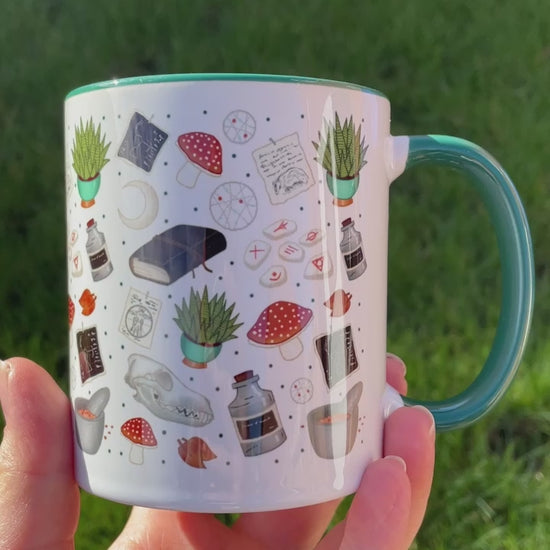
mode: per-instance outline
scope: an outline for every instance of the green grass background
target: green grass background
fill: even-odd
[[[550,548],[550,441],[549,247],[550,5],[542,0],[416,1],[246,0],[238,1],[22,0],[3,2],[0,25],[0,356],[27,355],[42,363],[66,388],[66,318],[63,135],[62,110],[64,94],[76,86],[113,77],[175,72],[256,72],[298,74],[351,81],[383,90],[392,100],[393,134],[447,133],[473,140],[492,152],[504,165],[521,193],[531,225],[536,257],[537,292],[535,317],[528,350],[517,378],[502,402],[486,418],[469,428],[439,435],[434,486],[426,518],[416,543],[418,549],[521,550]],[[472,380],[490,349],[500,303],[499,259],[489,221],[473,191],[455,174],[439,169],[417,168],[399,179],[391,191],[389,310],[389,349],[407,359],[411,394],[433,399],[457,392]],[[77,548],[105,549],[127,517],[127,508],[84,495]]]

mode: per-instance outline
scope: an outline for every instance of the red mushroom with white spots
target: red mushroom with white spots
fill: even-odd
[[[157,441],[150,424],[143,418],[138,417],[127,420],[121,427],[121,434],[131,442],[129,457],[130,462],[138,465],[143,464],[144,458],[144,448],[155,448],[157,445]]]
[[[177,181],[183,185],[190,188],[194,187],[200,175],[203,173],[214,176],[218,176],[222,174],[222,148],[218,139],[213,135],[203,132],[196,131],[183,134],[178,137],[177,143],[180,149],[188,159],[179,171],[177,175]]]
[[[286,301],[278,301],[273,303],[261,312],[256,322],[248,332],[247,336],[251,342],[263,346],[278,347],[283,358],[288,361],[295,359],[302,353],[303,347],[299,334],[306,328],[313,316],[312,310],[295,303]]]

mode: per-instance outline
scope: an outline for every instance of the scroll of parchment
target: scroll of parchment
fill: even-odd
[[[269,197],[272,204],[281,204],[307,190],[314,182],[310,167],[307,162],[305,153],[300,143],[298,133],[293,133],[254,151],[253,155],[258,171],[264,182]]]

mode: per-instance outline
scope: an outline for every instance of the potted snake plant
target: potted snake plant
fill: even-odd
[[[367,164],[365,158],[368,145],[365,145],[365,137],[361,135],[361,124],[357,129],[352,116],[346,118],[342,124],[336,111],[334,122],[324,119],[323,135],[318,131],[319,141],[313,143],[318,155],[315,159],[325,169],[327,186],[334,197],[334,204],[341,206],[347,206],[352,204],[354,195],[358,189],[359,181],[359,173],[362,167]]]
[[[100,172],[109,161],[106,157],[110,144],[105,142],[105,133],[102,137],[101,130],[101,124],[95,125],[91,117],[85,124],[85,126],[81,118],[79,125],[75,129],[75,136],[73,140],[73,147],[71,151],[73,160],[73,167],[77,175],[77,186],[81,199],[81,207],[88,208],[95,204],[95,197],[99,189],[101,178]]]
[[[191,288],[189,299],[182,298],[181,306],[175,305],[177,316],[173,319],[178,327],[182,332],[180,343],[184,358],[182,363],[193,368],[207,368],[207,363],[219,355],[223,343],[237,337],[234,332],[244,323],[237,323],[239,314],[233,314],[235,304],[228,306],[225,293],[209,298],[207,287],[205,285],[202,294]]]

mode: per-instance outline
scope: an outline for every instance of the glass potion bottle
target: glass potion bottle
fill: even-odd
[[[238,392],[235,398],[228,407],[244,456],[256,456],[270,451],[280,446],[286,439],[286,435],[283,429],[273,393],[260,387],[258,381],[260,377],[251,370],[240,373],[234,377],[235,381],[231,386]]]
[[[104,234],[98,230],[96,221],[92,217],[87,224],[87,230],[88,236],[86,244],[87,253],[90,261],[92,277],[94,281],[98,281],[104,279],[113,271],[113,267],[109,255],[105,239]]]
[[[365,272],[367,265],[362,246],[362,238],[360,232],[355,229],[354,223],[351,218],[347,218],[342,223],[342,239],[340,243],[340,249],[344,257],[346,268],[346,272],[349,280],[354,280]]]

